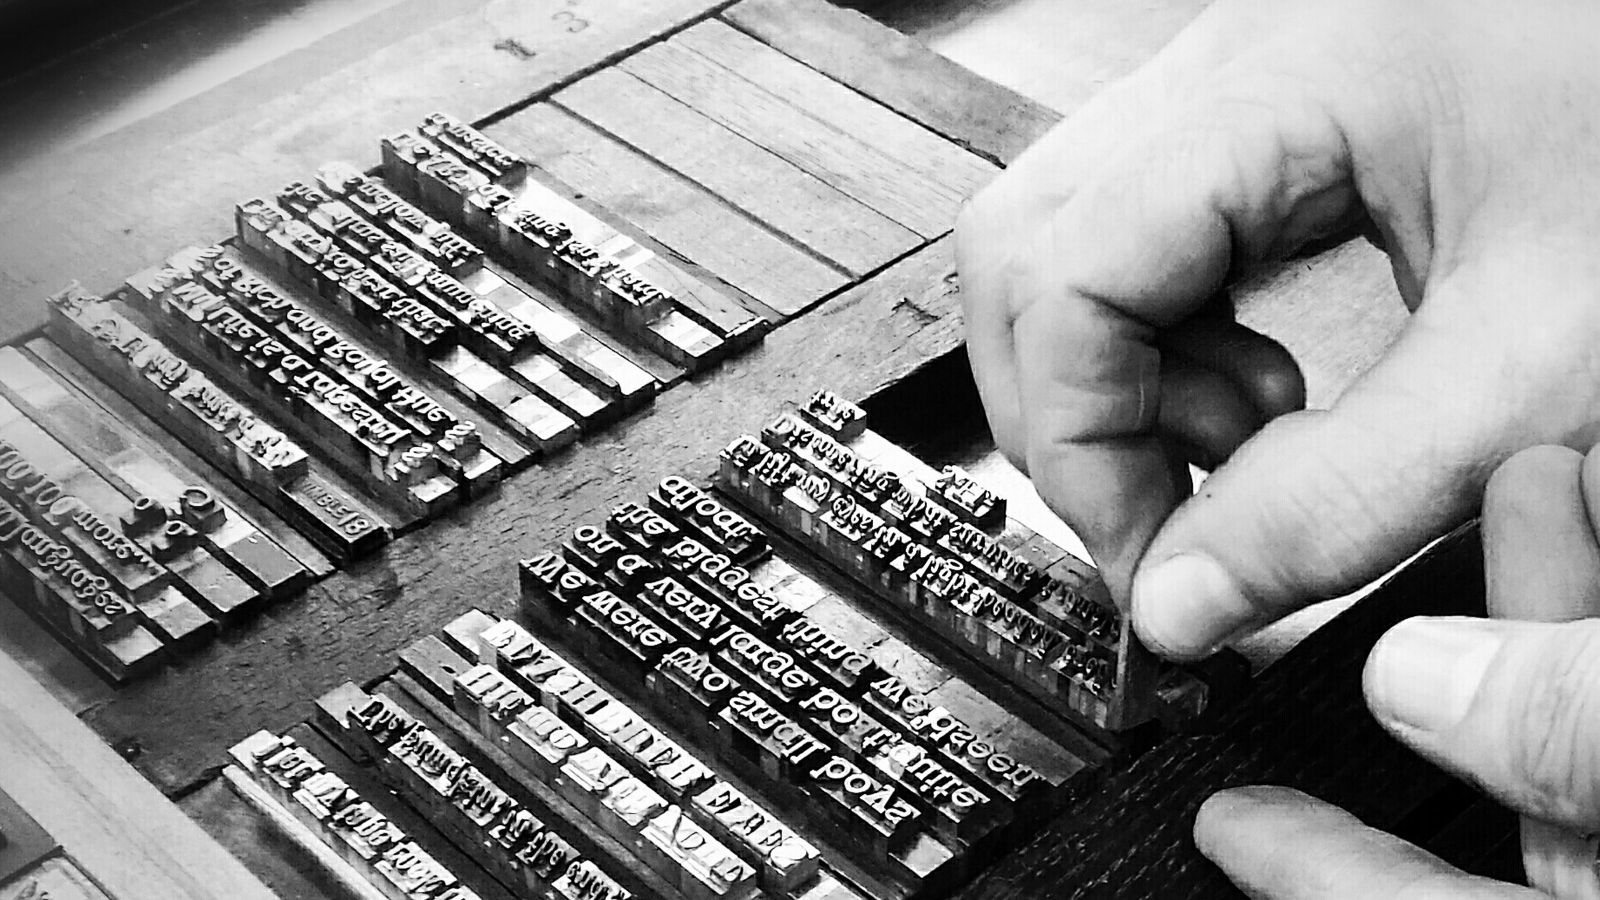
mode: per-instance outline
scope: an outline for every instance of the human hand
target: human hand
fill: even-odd
[[[1514,456],[1491,479],[1484,501],[1483,533],[1489,608],[1498,619],[1418,618],[1401,622],[1379,641],[1368,660],[1364,686],[1370,708],[1385,728],[1420,753],[1522,814],[1523,862],[1531,885],[1559,898],[1600,898],[1600,717],[1600,618],[1600,589],[1600,449],[1585,457],[1567,448],[1537,447]],[[1286,788],[1244,788],[1220,793],[1203,805],[1194,828],[1197,843],[1247,894],[1272,900],[1366,897],[1371,899],[1546,896],[1523,889],[1467,876],[1417,848],[1363,825],[1337,808]]]
[[[1302,603],[1344,593],[1382,574],[1471,513],[1493,468],[1521,447],[1543,442],[1590,446],[1600,398],[1600,53],[1600,5],[1589,0],[1413,0],[1404,4],[1374,0],[1218,0],[1144,69],[1098,96],[1028,151],[965,209],[956,232],[973,368],[997,442],[1082,537],[1149,646],[1174,658],[1195,658]],[[1234,264],[1283,256],[1306,241],[1374,225],[1390,255],[1401,294],[1416,313],[1399,342],[1328,411],[1305,412],[1302,376],[1282,347],[1218,314],[1213,299]],[[1185,456],[1226,461],[1189,500]]]

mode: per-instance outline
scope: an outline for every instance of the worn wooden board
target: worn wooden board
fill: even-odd
[[[924,181],[961,201],[986,184],[998,170],[994,165],[940,137],[877,102],[792,59],[720,21],[712,20],[693,25],[672,41],[736,73],[798,110],[844,133],[858,137],[883,154],[908,167]]]
[[[767,306],[786,315],[795,313],[848,282],[849,276],[772,233],[710,193],[603,134],[553,104],[539,104],[488,128],[486,133],[680,255],[704,267]]]
[[[847,133],[810,116],[798,113],[788,103],[734,72],[680,43],[671,41],[655,45],[620,62],[621,68],[926,238],[937,236],[950,228],[962,196],[948,187],[919,178],[915,169],[875,148],[868,137]]]
[[[0,772],[0,790],[17,802],[96,882],[120,900],[184,900],[224,896],[238,900],[272,900],[273,895],[233,857],[174,806],[162,802],[158,793],[68,710],[52,701],[45,689],[8,656],[0,655]]]
[[[615,67],[596,72],[556,95],[554,101],[703,188],[854,277],[864,275],[922,243],[920,237],[813,176]]]
[[[860,12],[844,9],[821,0],[745,0],[724,12],[723,19],[780,51],[995,163],[1012,159],[1059,120],[1056,111],[978,75],[943,56],[931,54],[919,40],[885,28]]]

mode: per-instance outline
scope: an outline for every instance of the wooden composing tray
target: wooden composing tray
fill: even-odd
[[[1056,113],[973,74],[860,15],[817,0],[579,0],[473,4],[468,13],[416,0],[398,10],[427,24],[374,50],[316,51],[313,72],[279,95],[252,79],[59,159],[50,177],[100,186],[122,153],[149,151],[114,194],[41,190],[0,217],[0,285],[9,293],[0,386],[14,437],[47,456],[57,440],[79,458],[60,475],[131,516],[138,494],[204,484],[238,527],[281,549],[272,577],[228,556],[265,547],[217,540],[200,548],[227,571],[167,566],[193,544],[160,558],[201,616],[159,638],[175,648],[113,689],[8,609],[18,644],[89,725],[260,871],[297,890],[302,885],[279,851],[237,836],[240,803],[224,784],[251,780],[240,743],[263,731],[342,758],[328,767],[377,784],[325,698],[387,691],[479,759],[491,758],[452,710],[446,657],[416,649],[468,613],[517,619],[520,560],[534,557],[675,475],[706,485],[731,439],[761,432],[776,411],[825,389],[865,405],[868,425],[937,469],[949,456],[984,452],[986,439],[964,362],[950,232],[959,203],[1059,119]],[[478,488],[463,473],[453,505],[387,494],[287,407],[264,415],[305,442],[339,508],[381,522],[385,542],[333,546],[249,480],[202,432],[181,433],[127,378],[59,320],[46,337],[46,298],[72,278],[138,316],[247,410],[277,402],[256,382],[223,373],[237,353],[178,320],[160,279],[137,278],[191,247],[209,248],[243,225],[237,243],[216,253],[267,269],[269,242],[250,197],[319,209],[327,199],[283,189],[339,159],[361,169],[474,240],[470,217],[406,176],[404,133],[442,110],[526,161],[541,189],[657,262],[674,295],[696,300],[695,324],[730,315],[715,345],[678,341],[572,302],[573,282],[538,282],[535,257],[496,256],[494,274],[564,307],[594,340],[648,373],[650,401],[597,406],[584,425],[549,441],[457,390],[435,358],[367,333],[355,308],[327,316],[372,355],[394,354],[458,416],[485,416],[501,471]],[[956,637],[925,638],[915,617],[884,626],[973,681],[974,692],[1037,730],[1071,759],[1033,840],[968,841],[958,816],[947,826],[972,858],[958,876],[913,854],[881,872],[845,853],[840,883],[865,896],[939,895],[961,887],[973,896],[1107,895],[1216,896],[1226,885],[1188,838],[1193,809],[1215,788],[1259,781],[1297,785],[1480,872],[1503,873],[1516,854],[1509,820],[1381,734],[1362,708],[1358,676],[1365,651],[1386,625],[1413,613],[1482,609],[1475,532],[1457,533],[1246,685],[1215,671],[1217,701],[1200,717],[1142,715],[1133,730],[1098,730],[1106,714],[1069,724],[1047,708],[1068,689],[1018,687],[990,662],[972,665]],[[1256,290],[1292,298],[1330,285],[1291,270]],[[473,867],[435,827],[397,807],[448,864]],[[316,273],[281,259],[278,290],[318,295]],[[661,871],[646,866],[622,877],[649,893]],[[237,599],[205,602],[231,571]],[[835,590],[847,594],[851,573],[834,566]],[[138,491],[134,473],[168,472]],[[535,800],[558,789],[522,786]]]

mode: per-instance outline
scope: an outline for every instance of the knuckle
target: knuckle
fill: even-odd
[[[1556,445],[1537,445],[1517,452],[1502,463],[1491,476],[1486,490],[1491,494],[1504,495],[1508,500],[1527,493],[1529,488],[1547,483],[1558,476],[1565,477],[1575,474],[1583,458],[1581,454],[1567,447]]]
[[[1593,807],[1600,790],[1596,759],[1600,744],[1596,730],[1600,725],[1600,629],[1600,622],[1583,622],[1561,627],[1558,639],[1541,643],[1529,660],[1516,696],[1509,698],[1513,712],[1510,734],[1511,755],[1508,763],[1514,776],[1520,779],[1530,807],[1571,821]]]

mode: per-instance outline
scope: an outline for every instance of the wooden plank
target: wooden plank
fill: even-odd
[[[690,179],[772,229],[779,232],[850,273],[860,277],[917,246],[920,237],[781,158],[739,136],[618,68],[602,69],[554,96],[556,102],[686,178]]]
[[[274,895],[210,837],[104,744],[7,654],[0,656],[0,770],[0,787],[31,815],[102,887],[119,900],[174,900],[228,897],[232,900],[273,900]]]
[[[711,20],[692,26],[672,40],[733,71],[800,110],[848,134],[855,135],[958,198],[964,199],[989,182],[997,172],[996,166],[905,117],[798,62],[721,21]]]
[[[1060,119],[1058,112],[986,79],[932,51],[916,39],[882,25],[862,13],[819,0],[744,0],[724,12],[724,20],[806,65],[891,108],[914,121],[995,163],[1007,164]]]
[[[591,442],[596,445],[560,456],[504,482],[498,495],[396,540],[386,551],[315,584],[300,600],[243,625],[236,641],[204,648],[186,664],[159,678],[131,685],[110,703],[89,712],[87,719],[108,741],[135,741],[143,750],[134,763],[166,791],[185,789],[222,761],[228,745],[258,728],[281,730],[307,715],[309,701],[347,679],[363,683],[393,668],[398,650],[474,606],[503,616],[515,611],[518,591],[515,563],[625,500],[638,500],[668,474],[706,475],[714,468],[717,452],[739,432],[758,428],[777,406],[826,386],[859,398],[895,382],[933,358],[959,347],[961,335],[950,242],[946,239],[914,253],[865,284],[845,292],[769,335],[760,350],[731,360],[703,377],[662,395],[650,409]]]
[[[619,67],[926,238],[935,237],[951,229],[961,197],[955,192],[919,177],[913,168],[878,151],[867,139],[847,134],[808,115],[728,69],[672,40],[648,48],[621,61]]]
[[[364,22],[320,42],[312,53],[294,54],[177,106],[64,154],[14,169],[0,185],[0,339],[7,340],[43,325],[40,299],[74,276],[95,288],[105,288],[181,247],[229,234],[233,202],[310,175],[324,161],[343,158],[363,164],[376,163],[380,136],[412,126],[437,108],[467,121],[486,117],[573,79],[613,57],[710,11],[714,0],[584,0],[580,10],[563,0],[517,2],[414,0],[384,14],[383,23]],[[391,41],[375,49],[371,42],[375,31]],[[316,72],[310,81],[297,68]]]
[[[766,230],[703,189],[661,167],[554,106],[540,103],[487,128],[486,132],[620,218],[626,220],[675,253],[694,262],[778,312],[791,316],[847,282],[845,275]]]

